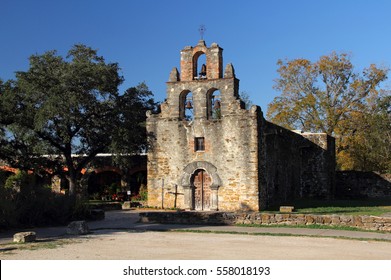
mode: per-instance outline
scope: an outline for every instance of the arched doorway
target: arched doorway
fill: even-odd
[[[180,183],[183,188],[184,194],[184,205],[186,209],[195,210],[205,210],[218,211],[218,190],[221,185],[221,180],[217,172],[217,168],[211,163],[204,161],[195,161],[185,166]],[[201,202],[196,206],[196,200]]]
[[[211,206],[211,188],[212,180],[210,176],[206,171],[202,169],[197,169],[194,173],[191,180],[194,187],[194,206],[195,210],[210,210]]]

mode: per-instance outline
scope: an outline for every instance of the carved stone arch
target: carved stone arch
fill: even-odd
[[[222,183],[220,178],[217,173],[217,169],[212,163],[205,161],[197,161],[189,164],[183,169],[183,173],[181,178],[180,183],[184,190],[185,207],[189,209],[194,209],[194,187],[191,181],[192,176],[197,170],[202,169],[206,171],[212,179],[212,183],[210,187],[212,192],[211,195],[211,210],[218,210],[218,190]]]

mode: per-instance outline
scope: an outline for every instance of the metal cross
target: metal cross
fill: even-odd
[[[207,29],[206,29],[205,25],[201,24],[198,30],[200,34],[201,40],[203,40],[203,38],[204,34]]]

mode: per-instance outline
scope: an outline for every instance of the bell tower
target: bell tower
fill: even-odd
[[[188,81],[204,79],[218,79],[223,77],[222,69],[223,61],[222,55],[223,49],[221,48],[215,43],[212,44],[211,47],[207,48],[204,41],[201,39],[195,47],[185,47],[181,52],[181,60],[180,64],[181,70],[181,81]],[[197,70],[200,65],[198,65],[198,60],[201,55],[206,55],[206,65],[202,64],[205,71],[197,72]]]
[[[174,67],[170,73],[167,84],[167,98],[161,105],[161,113],[147,116],[147,130],[151,138],[152,149],[148,153],[148,205],[174,205],[173,199],[177,199],[174,204],[181,208],[205,211],[223,209],[239,209],[243,207],[236,201],[231,200],[230,195],[236,195],[235,187],[240,186],[242,195],[251,196],[251,201],[248,206],[252,209],[258,209],[258,192],[255,169],[249,166],[248,160],[256,156],[257,146],[257,112],[246,110],[244,104],[239,97],[239,81],[236,77],[232,64],[228,64],[223,69],[223,50],[217,43],[213,43],[208,47],[202,38],[195,46],[186,46],[180,52],[180,70]],[[182,195],[174,198],[159,188],[163,177],[166,185],[177,186],[178,192]],[[241,176],[247,176],[245,181],[238,178],[237,174]],[[254,147],[250,147],[250,142],[255,143]],[[250,163],[257,163],[255,158]]]
[[[239,85],[239,81],[235,76],[234,69],[232,64],[228,64],[223,72],[223,50],[217,43],[212,43],[210,47],[207,47],[204,40],[200,40],[195,47],[188,46],[182,49],[180,53],[180,73],[175,66],[171,71],[167,85],[167,100],[162,106],[162,113],[168,116],[182,120],[218,119],[229,113],[229,110],[234,108],[227,105],[233,103],[238,103],[234,107],[243,107],[240,103],[238,91]],[[201,63],[201,57],[204,57],[205,63]]]

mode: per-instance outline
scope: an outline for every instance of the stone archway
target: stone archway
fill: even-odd
[[[181,184],[184,190],[184,198],[185,208],[193,210],[211,210],[218,211],[218,190],[221,184],[221,180],[217,173],[217,168],[212,164],[208,162],[204,161],[197,161],[189,164],[184,168],[183,173],[180,184]],[[202,180],[201,184],[205,183],[208,185],[206,191],[210,192],[206,198],[207,202],[203,203],[200,208],[199,203],[196,207],[196,192],[201,190],[199,185],[197,191],[194,181],[198,181]],[[198,177],[196,176],[202,176],[202,178],[195,179]],[[206,173],[208,177],[204,177]]]

